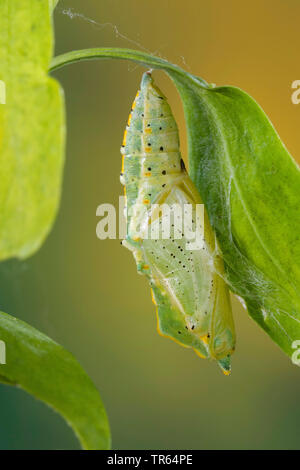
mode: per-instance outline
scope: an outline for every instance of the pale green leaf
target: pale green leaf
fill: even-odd
[[[52,11],[56,6],[59,0],[49,0],[50,4],[50,7]]]
[[[26,257],[37,250],[52,226],[59,202],[64,154],[64,108],[63,95],[58,83],[47,75],[53,44],[50,12],[55,5],[46,0],[1,0],[0,5],[0,80],[6,91],[6,103],[0,105],[0,260],[13,256]],[[46,402],[65,417],[78,436],[85,449],[108,449],[110,440],[108,422],[98,391],[74,357],[44,335],[22,322],[5,314],[0,313],[0,340],[5,341],[7,349],[7,364],[0,366],[0,381],[10,385],[18,385],[36,397]]]
[[[1,0],[0,5],[0,78],[6,85],[6,104],[0,104],[0,172],[1,176],[0,195],[0,260],[14,256],[24,258],[37,250],[52,226],[59,202],[64,154],[64,108],[63,95],[58,83],[46,75],[52,55],[53,43],[49,0]]]

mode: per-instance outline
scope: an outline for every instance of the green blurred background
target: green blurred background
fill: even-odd
[[[73,352],[99,388],[110,418],[114,449],[233,449],[300,448],[300,372],[247,315],[237,300],[232,299],[238,339],[232,375],[226,378],[215,364],[199,359],[195,354],[156,334],[155,312],[146,280],[137,274],[132,255],[115,240],[100,241],[96,237],[96,207],[102,203],[118,204],[118,196],[124,192],[119,182],[121,159],[119,152],[124,127],[143,69],[132,64],[118,61],[98,61],[73,65],[54,73],[65,89],[67,112],[67,154],[61,207],[53,230],[38,254],[25,262],[9,261],[0,266],[0,308],[30,323]],[[250,3],[236,1],[168,0],[61,0],[55,12],[56,54],[79,48],[102,46],[136,47],[132,40],[144,48],[186,68],[210,82],[238,86],[252,95],[266,111],[293,156],[300,158],[300,108],[291,103],[291,83],[300,77],[298,58],[300,4],[298,0],[254,0]],[[0,385],[1,410],[0,449],[47,449],[80,448],[71,431],[60,417],[22,391]],[[169,99],[179,123],[183,153],[186,160],[185,126],[180,100],[171,82],[160,72],[155,72],[155,78]],[[70,8],[77,14],[72,18],[63,12]]]

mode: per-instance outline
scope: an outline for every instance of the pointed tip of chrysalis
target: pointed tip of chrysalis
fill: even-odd
[[[218,361],[218,363],[224,374],[225,375],[227,376],[230,375],[231,371],[231,359],[230,355]]]

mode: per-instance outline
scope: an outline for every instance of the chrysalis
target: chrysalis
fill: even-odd
[[[133,252],[137,265],[138,272],[146,275],[151,284],[153,301],[157,307],[157,320],[159,333],[172,339],[184,346],[193,348],[200,357],[216,359],[226,375],[230,373],[230,357],[235,347],[235,334],[228,288],[223,280],[224,272],[223,261],[217,253],[215,238],[204,210],[201,240],[195,235],[196,247],[192,245],[190,233],[197,234],[196,225],[199,205],[203,208],[202,201],[186,171],[180,155],[178,129],[170,108],[164,95],[154,84],[151,75],[148,71],[143,76],[140,89],[135,98],[125,131],[121,152],[123,156],[121,182],[125,185],[126,205],[127,234],[123,244]],[[191,223],[179,225],[175,223],[185,212],[189,212]],[[170,213],[163,211],[161,207],[175,209]],[[181,208],[181,215],[175,211]]]

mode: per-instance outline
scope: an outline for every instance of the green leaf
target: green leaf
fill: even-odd
[[[110,445],[110,436],[107,418],[100,396],[96,388],[81,366],[72,355],[45,335],[23,322],[7,314],[0,312],[0,339],[6,343],[6,364],[0,366],[0,381],[12,385],[17,385],[37,398],[45,402],[61,414],[73,429],[78,437],[84,449],[108,449]]]
[[[56,6],[59,0],[49,0],[51,10],[55,10],[54,9]]]
[[[64,104],[62,91],[58,83],[47,75],[53,47],[51,12],[58,1],[40,0],[0,0],[0,78],[2,87],[6,92],[6,104],[0,104],[0,260],[14,256],[22,258],[28,256],[37,250],[52,226],[59,202],[64,155]],[[97,389],[73,356],[47,337],[28,325],[10,316],[0,312],[0,340],[5,342],[7,350],[7,364],[0,366],[0,381],[6,384],[19,386],[37,398],[43,400],[63,415],[76,433],[84,449],[108,449],[110,444],[109,428],[106,415]]]
[[[63,95],[58,83],[47,75],[53,47],[51,7],[48,0],[1,0],[0,5],[0,78],[6,85],[6,104],[0,104],[0,172],[1,176],[0,195],[0,260],[14,256],[24,258],[35,252],[41,244],[52,226],[59,202],[64,155],[64,104]]]
[[[232,290],[246,301],[249,313],[280,347],[291,357],[293,351],[292,342],[300,338],[300,219],[299,215],[300,199],[300,170],[287,151],[266,115],[254,100],[244,92],[234,87],[216,87],[208,85],[205,81],[164,60],[137,51],[122,49],[99,48],[68,53],[53,59],[51,66],[52,70],[76,61],[98,58],[128,59],[149,67],[164,69],[174,82],[182,98],[187,126],[189,149],[189,172],[205,203],[224,258],[228,282]]]

